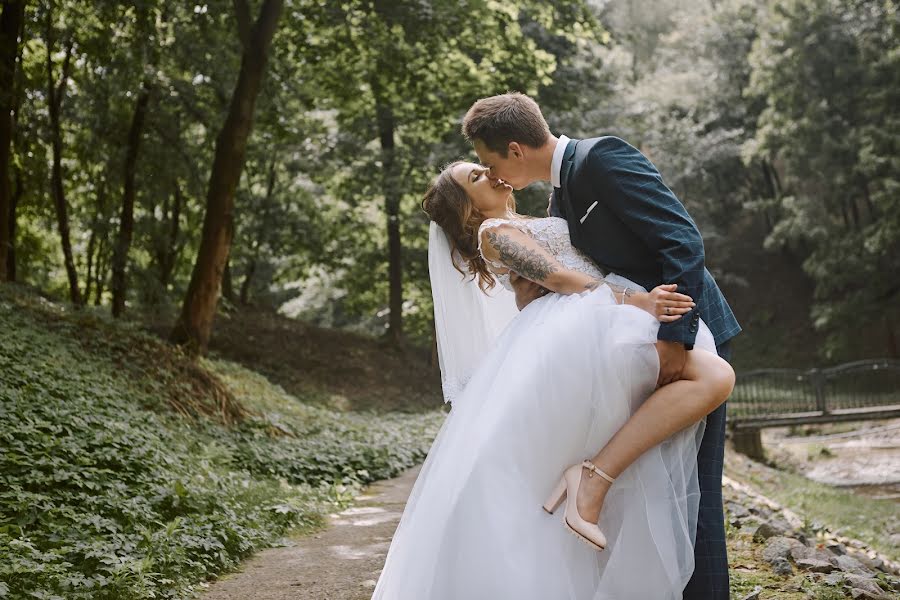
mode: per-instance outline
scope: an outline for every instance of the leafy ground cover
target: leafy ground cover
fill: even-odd
[[[198,583],[234,566],[243,556],[272,543],[290,529],[313,530],[323,525],[324,515],[348,502],[363,483],[393,475],[422,460],[443,418],[440,410],[413,414],[340,413],[305,403],[252,371],[220,359],[192,363],[152,336],[88,311],[73,313],[16,288],[0,290],[0,320],[4,331],[0,351],[0,598],[89,599],[190,598]]]

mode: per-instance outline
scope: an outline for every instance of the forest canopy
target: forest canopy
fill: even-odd
[[[767,324],[793,302],[800,321],[822,337],[821,358],[841,357],[862,332],[873,332],[865,352],[898,357],[900,245],[900,57],[897,3],[873,0],[507,1],[483,0],[219,0],[195,4],[160,0],[85,3],[66,0],[4,0],[0,17],[0,279],[23,282],[78,306],[95,306],[118,317],[148,314],[171,319],[173,340],[204,352],[217,311],[261,304],[324,326],[347,328],[427,347],[432,342],[431,302],[426,259],[427,221],[420,207],[422,193],[443,164],[473,154],[458,131],[461,117],[476,98],[513,90],[529,93],[541,104],[553,132],[578,137],[616,134],[646,152],[701,226],[712,270],[745,323]],[[548,188],[535,186],[516,195],[520,209],[538,215],[545,209]],[[777,270],[801,274],[808,295],[799,297],[771,278]]]

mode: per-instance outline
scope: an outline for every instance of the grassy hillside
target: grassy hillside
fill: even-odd
[[[323,523],[323,515],[348,502],[360,484],[392,475],[422,460],[443,416],[439,410],[412,414],[340,413],[307,403],[258,374],[226,360],[189,361],[154,336],[89,312],[74,313],[15,287],[0,288],[0,320],[3,330],[0,364],[0,597],[120,599],[186,597],[199,582],[230,568],[255,549],[272,543],[290,528],[314,529]]]
[[[364,409],[413,411],[432,410],[442,405],[439,370],[431,365],[429,353],[411,347],[399,348],[376,339],[350,332],[319,327],[280,315],[266,309],[253,309],[248,307],[233,316],[223,315],[217,319],[210,346],[212,354],[249,366],[285,388],[289,392],[322,405],[343,409]],[[168,331],[168,327],[160,327],[160,332]]]
[[[4,331],[0,352],[0,598],[91,599],[191,598],[199,583],[230,569],[251,552],[274,543],[289,530],[312,532],[324,524],[324,515],[348,504],[363,483],[395,475],[422,460],[443,418],[435,373],[424,356],[385,349],[377,341],[315,328],[255,311],[219,321],[214,358],[194,362],[143,329],[90,311],[75,312],[14,286],[0,287],[0,322]],[[798,511],[810,523],[827,523],[896,558],[895,514],[884,501],[857,498],[787,473],[768,469],[729,453],[728,475]],[[728,522],[759,520],[729,527],[733,593],[739,598],[758,588],[762,598],[839,598],[850,592],[845,582],[820,581],[818,573],[776,574],[763,556],[766,544],[753,533],[766,510],[751,497],[731,491]]]

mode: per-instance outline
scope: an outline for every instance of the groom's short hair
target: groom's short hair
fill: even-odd
[[[479,139],[487,148],[505,158],[508,152],[508,144],[513,141],[535,148],[542,147],[550,137],[550,131],[537,103],[529,97],[521,93],[514,92],[481,99],[474,103],[463,118],[462,131],[466,139],[473,143]]]

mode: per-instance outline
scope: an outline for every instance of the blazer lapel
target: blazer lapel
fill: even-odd
[[[569,190],[568,189],[568,177],[574,161],[575,151],[578,140],[571,139],[568,143],[564,152],[560,172],[560,188],[554,189],[554,193],[557,209],[561,215],[568,220],[572,212]]]
[[[564,152],[563,157],[560,174],[560,183],[563,194],[567,196],[567,179],[574,160],[575,150],[579,140],[570,139]]]
[[[576,140],[570,140],[567,145],[563,155],[560,171],[560,188],[553,188],[551,198],[549,210],[549,215],[566,219],[569,211],[569,205],[568,196],[566,192],[566,182],[570,168],[574,159],[575,145]]]
[[[549,205],[548,216],[566,218],[564,211],[563,213],[564,208],[561,204],[561,192],[559,188],[553,188]]]

